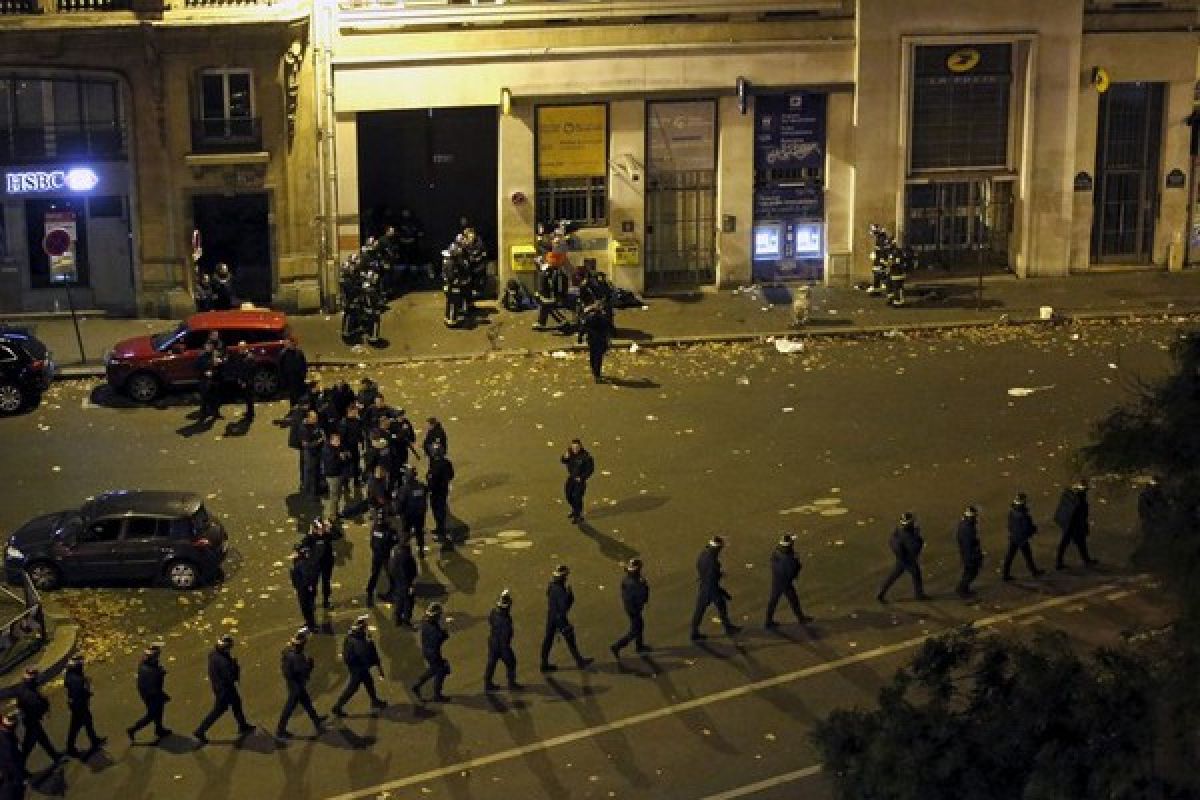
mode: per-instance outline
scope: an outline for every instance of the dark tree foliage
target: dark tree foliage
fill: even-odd
[[[1162,502],[1141,516],[1142,541],[1135,556],[1136,564],[1161,576],[1179,602],[1179,620],[1165,633],[1133,637],[1126,645],[1082,656],[1071,651],[1063,634],[1045,634],[1030,642],[977,634],[969,628],[925,643],[911,664],[880,691],[878,709],[836,711],[818,725],[812,737],[823,754],[837,797],[850,800],[1180,800],[1200,795],[1200,335],[1181,335],[1172,349],[1175,371],[1160,383],[1135,385],[1133,399],[1102,418],[1081,457],[1093,470],[1130,476],[1153,473],[1161,477]]]

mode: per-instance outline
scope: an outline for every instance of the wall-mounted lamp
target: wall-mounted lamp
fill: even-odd
[[[501,89],[501,111],[503,115],[507,116],[511,114],[512,104],[512,94],[509,88],[506,87]]]

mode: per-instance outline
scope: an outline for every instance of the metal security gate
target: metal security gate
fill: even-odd
[[[980,266],[1001,272],[1010,268],[1009,243],[1012,228],[1012,182],[988,178],[974,178],[969,180],[914,183],[907,186],[906,208],[905,243],[917,252],[921,264],[951,271],[975,272]]]
[[[1098,262],[1151,263],[1155,220],[1158,202],[1157,178],[1163,114],[1163,83],[1123,83],[1113,85],[1101,98],[1099,106],[1092,253],[1093,260]]]
[[[715,280],[715,172],[710,170],[668,172],[649,176],[646,193],[646,284],[648,288],[712,284]]]
[[[645,195],[645,282],[648,289],[695,286],[715,283],[716,151],[715,147],[716,103],[711,100],[647,102],[647,173]]]

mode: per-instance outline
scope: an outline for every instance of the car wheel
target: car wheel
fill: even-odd
[[[19,386],[9,383],[0,383],[0,414],[15,414],[22,408],[26,401],[24,394]]]
[[[161,383],[155,375],[147,372],[138,372],[128,378],[125,386],[126,392],[136,403],[148,404],[157,399],[163,389]]]
[[[58,588],[61,583],[62,578],[60,570],[54,564],[47,562],[37,562],[27,565],[26,570],[31,582],[38,591],[50,591]]]
[[[268,398],[273,396],[279,391],[279,379],[277,371],[269,367],[260,367],[253,372],[251,384],[253,392],[260,398]]]
[[[194,588],[199,581],[199,573],[195,565],[185,561],[173,561],[168,564],[165,571],[166,578],[171,587],[180,590],[188,590]]]

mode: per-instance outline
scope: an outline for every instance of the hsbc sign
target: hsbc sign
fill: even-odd
[[[5,172],[5,191],[9,195],[41,194],[60,191],[79,192],[89,192],[98,186],[100,179],[96,172],[88,167],[76,167],[68,169],[48,170],[25,170]]]

